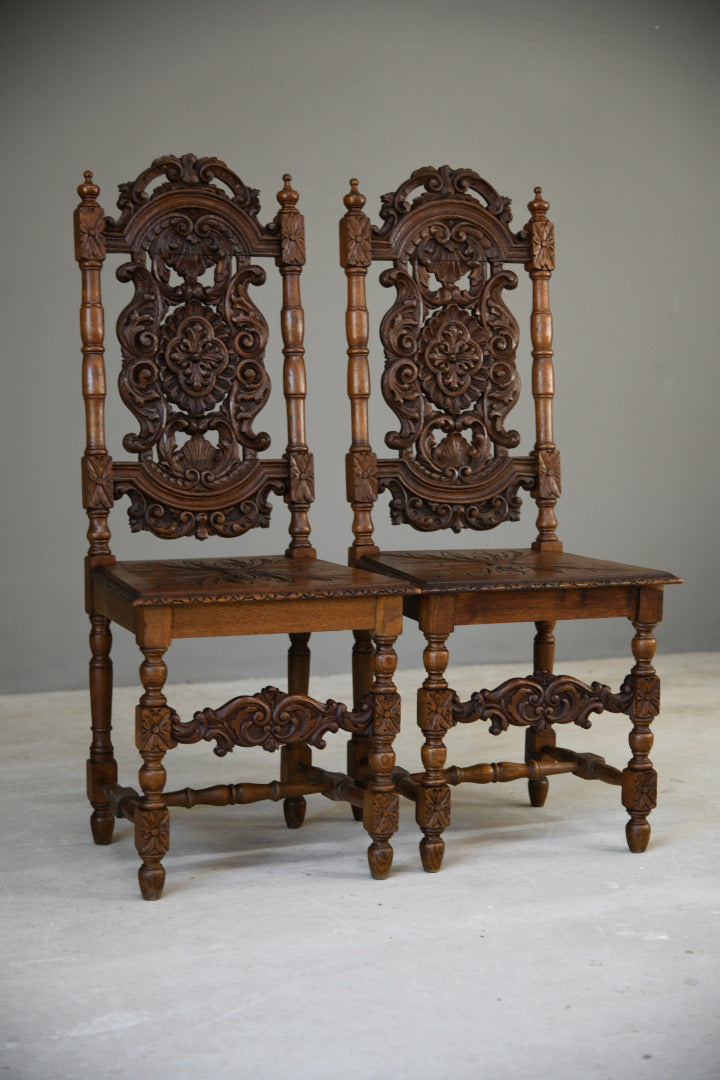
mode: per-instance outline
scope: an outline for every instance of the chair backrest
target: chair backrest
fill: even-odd
[[[258,191],[248,187],[220,160],[189,155],[160,157],[133,182],[120,185],[117,219],[107,218],[97,200],[99,189],[88,172],[78,190],[81,200],[75,214],[76,255],[83,279],[81,322],[87,442],[83,465],[83,497],[89,519],[90,560],[110,560],[108,514],[115,500],[127,494],[132,531],[148,530],[161,538],[235,536],[269,524],[271,492],[285,497],[291,512],[289,554],[310,556],[308,509],[313,497],[313,464],[305,440],[303,318],[298,278],[305,258],[304,223],[288,174],[278,195],[280,210],[269,225],[260,225]],[[138,430],[125,436],[123,446],[136,460],[113,461],[105,445],[105,382],[101,272],[106,253],[126,253],[131,258],[117,269],[117,278],[134,286],[134,295],[118,318],[117,332],[121,350],[120,396],[137,420]],[[264,360],[269,327],[249,291],[265,281],[265,270],[251,260],[260,257],[273,258],[282,277],[283,386],[287,408],[287,447],[282,458],[264,457],[270,437],[252,428],[271,391]]]
[[[406,523],[420,530],[485,530],[520,517],[519,488],[531,491],[538,507],[536,550],[559,549],[554,508],[560,492],[560,466],[552,428],[553,368],[549,280],[554,264],[554,231],[540,187],[528,205],[532,218],[518,234],[510,230],[510,202],[473,171],[444,167],[418,169],[395,192],[381,197],[382,227],[371,226],[356,179],[344,201],[347,211],[341,221],[341,261],[348,279],[348,380],[352,417],[352,443],[347,462],[348,497],[354,510],[352,558],[375,550],[371,511],[379,491],[389,490],[392,523]],[[365,278],[372,261],[392,262],[379,277],[383,286],[395,288],[396,298],[379,326],[385,357],[381,392],[400,424],[384,438],[395,457],[378,459],[370,446],[368,429],[369,367]],[[536,439],[532,452],[524,457],[509,454],[519,444],[518,432],[505,428],[507,415],[517,401],[521,386],[515,360],[519,337],[518,326],[505,302],[504,291],[517,286],[517,276],[506,264],[523,264],[532,282],[532,389],[535,401]]]

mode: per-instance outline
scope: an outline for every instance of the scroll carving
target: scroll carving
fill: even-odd
[[[473,172],[446,168],[420,170],[392,196],[384,196],[381,214],[387,221],[378,235],[386,234],[403,216],[411,213],[398,236],[395,264],[381,276],[381,283],[396,290],[396,300],[380,325],[386,360],[382,383],[383,395],[400,422],[399,430],[388,433],[385,443],[400,454],[400,468],[381,477],[381,485],[392,493],[391,516],[394,523],[406,521],[423,530],[472,528],[482,530],[519,517],[519,489],[529,485],[507,453],[519,444],[519,433],[505,428],[506,417],[519,397],[520,383],[515,361],[520,331],[502,295],[517,285],[516,275],[501,266],[496,218],[511,243],[509,203]],[[427,190],[410,204],[406,201],[410,190],[421,185]],[[479,193],[486,203],[481,209],[467,191]],[[454,200],[434,208],[434,202],[444,197]]]
[[[455,695],[452,711],[453,723],[463,723],[481,719],[490,721],[490,733],[496,735],[507,729],[509,725],[528,726],[535,730],[542,730],[555,723],[573,723],[584,728],[591,727],[590,714],[605,711],[628,714],[632,709],[634,690],[634,676],[628,676],[617,694],[607,686],[596,682],[588,685],[571,676],[538,673],[527,677],[510,679],[494,690],[483,690],[473,693],[467,702],[461,702]]]
[[[217,742],[214,752],[217,756],[224,756],[236,746],[259,746],[268,751],[274,751],[281,745],[307,743],[318,748],[326,746],[322,736],[340,729],[359,735],[369,735],[372,727],[372,704],[366,700],[356,712],[349,711],[345,705],[331,700],[322,703],[306,696],[285,693],[273,687],[266,687],[255,695],[236,697],[217,710],[208,708],[195,714],[192,721],[183,724],[176,716],[172,724],[172,736],[179,743],[192,743],[204,740]]]
[[[137,419],[139,430],[124,437],[124,448],[139,457],[140,470],[115,484],[115,495],[129,495],[132,530],[146,529],[160,536],[232,536],[269,523],[271,493],[286,494],[288,484],[276,474],[261,477],[256,456],[270,445],[268,434],[254,431],[253,422],[269,397],[270,381],[263,362],[269,329],[248,290],[265,282],[264,270],[249,263],[247,232],[242,215],[249,215],[257,232],[258,192],[245,186],[221,161],[188,156],[160,158],[133,183],[121,186],[119,221],[108,223],[108,229],[131,228],[132,215],[154,200],[159,200],[133,240],[133,259],[119,268],[118,279],[134,284],[135,296],[121,313],[117,325],[123,364],[119,382],[122,399]],[[282,243],[290,261],[303,261],[302,215],[284,215]],[[149,192],[150,184],[163,174],[168,182]],[[196,205],[192,200],[195,189],[203,195]],[[211,182],[219,178],[231,194]],[[183,196],[179,201],[169,197],[177,191]],[[226,204],[244,213],[233,215]]]

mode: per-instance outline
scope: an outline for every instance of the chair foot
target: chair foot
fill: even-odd
[[[385,841],[378,841],[372,843],[368,849],[368,861],[372,877],[376,879],[385,879],[389,874],[393,859],[393,850],[389,842]]]
[[[352,815],[355,821],[359,822],[363,822],[363,808],[351,804]]]
[[[289,829],[296,829],[301,827],[304,821],[306,812],[306,799],[302,796],[293,796],[295,797],[286,798],[283,803],[283,811],[286,824]]]
[[[636,853],[643,853],[646,849],[648,845],[651,833],[651,828],[650,823],[643,819],[636,820],[632,819],[626,823],[626,835],[628,846],[631,852]]]
[[[113,814],[109,811],[101,811],[95,810],[91,816],[90,821],[91,829],[94,841],[98,845],[107,845],[111,843],[113,835],[115,818]]]
[[[147,901],[158,900],[161,898],[166,876],[164,867],[160,866],[155,866],[151,867],[143,865],[138,872],[138,876],[140,888],[143,899]]]
[[[529,798],[531,806],[539,808],[544,806],[546,801],[549,789],[549,783],[548,778],[543,778],[528,781],[528,788]]]
[[[445,848],[445,842],[439,837],[424,837],[420,842],[419,847],[423,868],[427,873],[434,873],[439,871],[442,864]]]

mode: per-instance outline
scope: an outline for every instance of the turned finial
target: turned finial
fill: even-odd
[[[100,191],[98,186],[92,182],[93,174],[89,169],[84,172],[84,183],[78,186],[77,191],[79,196],[85,201],[94,201],[97,197]]]
[[[535,197],[532,201],[528,203],[528,208],[534,217],[543,217],[549,208],[549,203],[542,198],[542,187],[536,186],[534,189]]]
[[[358,189],[359,182],[355,177],[349,180],[351,191],[345,195],[343,200],[345,207],[349,210],[362,210],[366,202],[365,196],[360,193]]]
[[[298,192],[294,190],[291,184],[292,178],[291,174],[287,173],[283,175],[284,186],[277,194],[277,199],[283,210],[295,208],[299,198]]]

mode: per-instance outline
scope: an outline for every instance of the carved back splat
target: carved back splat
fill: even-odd
[[[551,433],[551,357],[546,284],[552,267],[552,228],[537,190],[529,225],[517,235],[510,230],[510,202],[474,172],[443,167],[418,169],[398,190],[381,198],[382,228],[372,227],[362,208],[365,201],[353,180],[341,228],[342,261],[349,279],[349,330],[353,439],[348,465],[349,491],[356,512],[355,547],[373,547],[370,509],[379,491],[391,491],[391,519],[425,531],[469,528],[484,530],[520,516],[519,489],[532,490],[544,516],[538,541],[543,548],[557,546],[552,508],[559,492],[559,464]],[[381,284],[396,289],[396,299],[382,320],[380,334],[386,356],[381,392],[400,423],[385,439],[397,457],[376,461],[367,436],[367,340],[364,277],[372,260],[391,260],[392,266],[380,275]],[[510,456],[520,437],[505,422],[521,391],[516,361],[519,328],[505,301],[505,292],[515,288],[518,279],[507,263],[524,263],[532,278],[542,277],[543,290],[535,287],[532,326],[535,366],[533,381],[538,421],[535,451],[528,457]]]
[[[278,197],[281,209],[272,224],[260,225],[258,191],[248,187],[220,160],[189,155],[159,158],[133,182],[121,185],[117,220],[105,218],[88,183],[79,189],[77,243],[80,266],[95,263],[99,301],[99,271],[106,252],[127,253],[131,258],[117,270],[119,280],[133,284],[134,294],[116,322],[122,357],[119,385],[121,397],[137,421],[138,430],[124,436],[124,449],[137,456],[137,462],[111,462],[106,451],[101,464],[89,442],[85,471],[88,502],[98,499],[98,475],[102,481],[102,498],[108,510],[114,498],[129,495],[132,531],[146,529],[164,538],[190,535],[203,539],[210,535],[234,536],[270,522],[269,494],[284,495],[292,510],[290,551],[311,554],[307,511],[313,496],[312,460],[304,439],[304,373],[299,276],[304,260],[304,225],[288,175]],[[255,420],[269,397],[270,381],[265,365],[268,324],[254,301],[254,289],[265,281],[265,271],[253,258],[273,257],[283,278],[284,389],[288,400],[288,445],[283,459],[260,457],[270,444],[269,435],[254,430]]]

